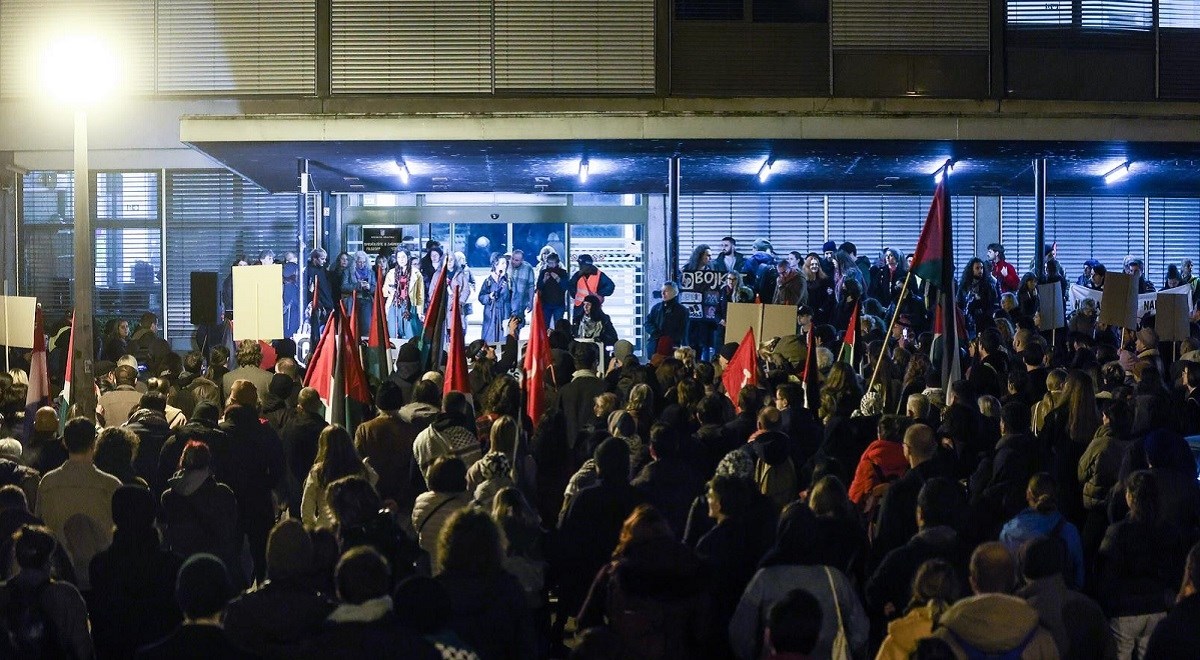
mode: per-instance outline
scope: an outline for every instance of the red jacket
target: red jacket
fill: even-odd
[[[876,486],[900,478],[909,468],[909,464],[904,455],[902,443],[877,439],[866,448],[859,461],[849,491],[849,496],[854,505],[860,505]]]
[[[1014,266],[1004,260],[1000,260],[992,265],[992,274],[998,283],[1001,293],[1008,292],[1016,292],[1020,285],[1020,278]]]

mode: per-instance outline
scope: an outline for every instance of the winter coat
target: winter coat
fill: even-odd
[[[666,457],[652,462],[644,467],[631,484],[641,492],[647,501],[666,517],[678,539],[682,537],[691,503],[697,495],[703,492],[705,480],[703,475],[697,472],[684,459],[677,457]]]
[[[423,477],[427,478],[430,467],[438,457],[447,456],[459,458],[468,468],[482,457],[482,451],[475,432],[474,420],[458,419],[446,413],[439,413],[432,424],[418,434],[413,445],[414,457]]]
[[[1200,594],[1193,594],[1182,599],[1170,610],[1165,619],[1159,621],[1150,638],[1145,655],[1146,660],[1165,660],[1178,657],[1180,649],[1194,650],[1200,648]]]
[[[161,489],[165,490],[169,479],[178,471],[183,451],[188,441],[197,440],[209,446],[212,459],[211,469],[218,482],[227,479],[231,469],[229,453],[229,438],[226,433],[207,421],[193,420],[176,429],[164,443],[158,456],[157,467],[151,485],[158,484]]]
[[[1078,462],[1077,477],[1082,486],[1083,503],[1086,509],[1101,509],[1106,506],[1111,489],[1119,483],[1119,474],[1122,461],[1131,443],[1128,438],[1117,437],[1110,425],[1104,425],[1099,428]]]
[[[175,586],[177,574],[182,564],[182,558],[174,553],[159,549],[159,539],[156,530],[148,529],[140,535],[117,529],[111,546],[94,557],[90,565],[90,605],[92,634],[102,658],[129,658],[139,648],[165,637],[182,621],[182,615],[175,601]]]
[[[1167,523],[1149,524],[1135,519],[1127,519],[1108,526],[1097,557],[1097,569],[1100,603],[1109,618],[1165,612],[1181,580],[1183,563],[1187,550],[1186,541],[1175,527]]]
[[[416,436],[406,437],[404,425],[396,412],[384,412],[360,425],[355,432],[354,445],[358,452],[378,474],[377,488],[382,499],[390,499],[400,502],[410,502],[415,495],[408,492],[408,472],[413,456],[413,441]]]
[[[138,409],[130,415],[129,420],[124,426],[138,436],[139,444],[133,460],[133,468],[136,475],[150,484],[154,493],[161,493],[166,483],[156,483],[158,462],[161,450],[172,430],[163,413],[147,409]]]
[[[911,597],[912,580],[921,564],[930,559],[943,559],[958,569],[962,577],[966,577],[966,566],[971,547],[961,539],[953,528],[946,526],[935,526],[926,528],[917,533],[909,542],[887,554],[867,582],[864,592],[867,607],[874,615],[881,615],[889,604],[899,612],[908,604]]]
[[[239,517],[243,525],[250,525],[252,520],[274,520],[274,506],[271,491],[282,483],[285,470],[285,462],[281,440],[271,427],[258,419],[252,410],[244,409],[228,416],[219,426],[229,435],[231,465],[228,486],[236,496],[239,507]]]
[[[313,465],[304,483],[301,505],[301,520],[306,528],[327,527],[332,527],[334,523],[333,517],[326,504],[325,496],[326,484],[321,484],[319,474],[322,464],[318,463]],[[355,475],[364,478],[374,487],[378,481],[378,475],[364,459],[360,472]]]
[[[482,338],[490,344],[498,343],[506,333],[505,325],[510,315],[512,304],[512,290],[506,277],[501,281],[497,281],[495,277],[489,276],[483,282],[479,290],[478,299],[483,306]]]
[[[223,625],[226,633],[234,643],[250,652],[266,657],[284,657],[299,644],[319,633],[323,622],[334,608],[334,604],[325,596],[297,579],[272,579],[236,597],[225,607]]]
[[[1092,659],[1117,660],[1116,644],[1107,619],[1098,605],[1089,598],[1075,591],[1068,589],[1060,573],[1052,576],[1031,580],[1015,593],[1038,611],[1041,625],[1050,632],[1059,650],[1060,656],[1065,659],[1088,660]]]
[[[999,531],[999,526],[1016,515],[1027,506],[1025,494],[1029,479],[1046,465],[1047,458],[1033,437],[1025,434],[1011,434],[1002,437],[996,445],[995,451],[983,459],[969,481],[970,502],[981,528],[990,536]]]
[[[163,494],[161,500],[160,521],[164,530],[164,546],[184,558],[202,552],[211,553],[222,559],[231,570],[239,565],[242,547],[238,504],[232,489],[220,483],[206,470],[182,471],[168,482],[168,488]]]
[[[849,498],[855,505],[862,505],[867,497],[872,494],[876,487],[889,483],[903,476],[909,469],[908,459],[905,457],[902,443],[877,438],[866,448],[857,465],[854,476],[849,488]]]
[[[1041,513],[1031,508],[1027,508],[1005,524],[998,539],[1017,557],[1022,547],[1029,541],[1039,537],[1057,536],[1065,545],[1067,553],[1067,566],[1064,573],[1068,583],[1077,589],[1083,588],[1085,568],[1081,539],[1077,527],[1065,519],[1062,513],[1054,510],[1045,513]]]
[[[849,580],[839,570],[817,565],[784,565],[759,569],[746,589],[729,624],[729,636],[735,654],[742,660],[753,660],[760,657],[766,615],[772,606],[797,588],[806,590],[818,601],[822,613],[820,634],[810,657],[815,660],[829,659],[840,616],[847,641],[852,652],[861,654],[867,646],[869,623],[860,601]],[[831,579],[836,592],[830,586]]]
[[[446,570],[435,577],[446,590],[450,598],[451,612],[449,627],[478,652],[482,660],[521,660],[537,657],[533,618],[526,604],[524,591],[516,578],[504,571],[488,576],[467,574],[457,570]]]
[[[71,556],[77,578],[77,586],[84,590],[90,588],[87,582],[88,570],[92,557],[108,546],[112,538],[113,524],[111,506],[112,496],[122,484],[117,478],[98,469],[90,461],[69,459],[60,467],[44,475],[39,485],[39,494],[34,512],[52,530]]]
[[[691,549],[670,538],[658,538],[631,545],[599,571],[577,618],[581,628],[607,624],[615,633],[622,649],[622,657],[631,659],[692,658],[701,656],[705,643],[710,578],[705,566]]]
[[[468,507],[471,503],[471,497],[467,492],[455,493],[443,493],[428,491],[417,496],[411,515],[413,529],[417,533],[420,546],[429,554],[433,567],[438,565],[437,545],[440,532],[452,514],[461,509]]]
[[[988,593],[961,599],[944,612],[932,636],[948,643],[957,658],[972,657],[963,646],[967,645],[976,650],[975,656],[984,657],[979,653],[997,655],[1023,648],[1019,657],[1026,660],[1059,658],[1057,648],[1050,633],[1039,625],[1038,612],[1021,598],[1005,594]]]
[[[943,611],[945,607],[933,602],[913,608],[903,616],[888,622],[887,634],[876,656],[876,660],[908,660],[914,653],[920,640],[931,636],[935,620]]]

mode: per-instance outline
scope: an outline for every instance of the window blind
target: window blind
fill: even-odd
[[[227,171],[209,170],[189,171],[182,170],[167,172],[166,232],[169,267],[167,275],[167,326],[172,345],[181,350],[189,349],[194,329],[190,322],[190,272],[216,272],[221,283],[230,275],[233,262],[240,257],[256,257],[263,249],[272,249],[279,258],[288,250],[297,250],[299,200],[296,194],[271,194]]]
[[[333,93],[490,93],[492,89],[492,8],[489,0],[332,0],[331,47]]]
[[[160,184],[158,172],[99,172],[94,175],[94,209],[95,283],[94,308],[97,319],[122,318],[129,320],[132,328],[143,312],[152,312],[162,318],[162,228],[159,211]]]
[[[1006,6],[1006,21],[1009,26],[1024,28],[1049,27],[1070,27],[1072,23],[1073,6],[1071,0],[1061,0],[1049,2],[1042,0],[1008,0]]]
[[[495,86],[497,91],[653,93],[655,88],[655,4],[653,0],[494,0],[495,22]]]
[[[1100,31],[1149,31],[1153,26],[1153,0],[1057,0],[1049,2],[1042,0],[1006,0],[1006,24],[1011,28],[1025,29],[1048,28],[1081,28]],[[1185,9],[1172,10],[1173,15],[1187,13]],[[1186,4],[1190,0],[1166,0]]]
[[[1159,26],[1165,28],[1200,29],[1200,0],[1159,0]]]
[[[1145,230],[1145,198],[1111,197],[1051,197],[1047,199],[1045,233],[1046,243],[1058,243],[1058,261],[1072,282],[1081,274],[1084,262],[1094,258],[1110,269],[1121,270],[1126,255],[1144,257],[1146,253]],[[1002,201],[1002,237],[1011,262],[1023,271],[1027,270],[1036,256],[1034,237],[1036,221],[1034,197],[1004,197]],[[1017,247],[1015,259],[1013,245]]]
[[[20,295],[37,297],[48,320],[60,318],[70,312],[74,305],[73,292],[73,224],[74,220],[73,177],[70,171],[36,171],[27,173],[22,179],[22,194],[18,281]]]
[[[1164,285],[1167,265],[1178,264],[1185,259],[1191,259],[1195,265],[1200,266],[1200,246],[1195,238],[1200,234],[1200,199],[1188,198],[1150,198],[1148,202],[1149,240],[1147,274],[1157,286]]]
[[[1153,26],[1153,0],[1081,0],[1082,28],[1115,31],[1133,30],[1138,31],[1149,31]]]
[[[8,97],[41,95],[39,76],[43,73],[42,59],[56,32],[72,25],[83,25],[103,38],[107,47],[112,49],[121,74],[119,83],[124,95],[146,95],[154,92],[155,40],[155,0],[4,0],[0,5],[0,95]]]
[[[841,50],[939,51],[946,50],[987,50],[990,46],[990,11],[988,0],[949,0],[933,3],[916,0],[832,0],[830,17],[833,49]]]
[[[316,94],[316,0],[171,0],[157,3],[158,57],[158,92],[165,94],[267,94]]]

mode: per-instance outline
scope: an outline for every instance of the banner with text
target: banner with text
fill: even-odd
[[[722,273],[714,271],[686,271],[681,274],[679,297],[680,303],[688,310],[690,318],[716,320],[716,312],[720,302],[720,290]]]
[[[1141,294],[1137,295],[1137,317],[1141,319],[1147,312],[1154,313],[1156,309],[1156,300],[1159,295],[1186,295],[1190,293],[1190,288],[1186,285],[1180,286],[1155,292]],[[1068,313],[1076,311],[1085,299],[1094,300],[1099,309],[1103,292],[1075,284],[1069,286]]]

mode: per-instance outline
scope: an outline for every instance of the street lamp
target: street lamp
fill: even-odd
[[[73,168],[74,216],[74,345],[71,399],[82,416],[94,420],[96,411],[93,328],[93,297],[95,273],[89,185],[88,144],[88,111],[111,93],[117,86],[118,68],[113,50],[101,37],[92,34],[76,33],[52,38],[43,54],[40,79],[49,97],[56,102],[74,110]]]

